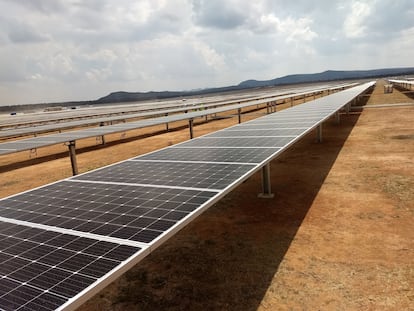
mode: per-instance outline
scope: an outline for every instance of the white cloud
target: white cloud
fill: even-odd
[[[316,72],[328,69],[360,69],[393,66],[412,66],[412,57],[409,52],[400,51],[399,46],[410,52],[414,49],[412,22],[414,15],[414,3],[410,0],[388,2],[376,0],[339,1],[319,0],[317,4],[306,0],[287,1],[283,0],[141,0],[137,1],[125,0],[0,0],[0,106],[5,102],[26,103],[50,101],[92,99],[103,96],[112,91],[125,90],[129,91],[176,90],[237,84],[246,79],[269,79],[292,73]],[[381,53],[377,48],[381,43]]]
[[[268,33],[281,34],[285,37],[287,42],[300,41],[310,41],[318,36],[310,27],[313,23],[312,19],[305,17],[295,19],[290,16],[284,19],[279,18],[272,13],[270,14],[262,15],[259,20],[259,24],[258,29],[264,32]]]
[[[222,56],[217,53],[217,51],[216,51],[207,44],[201,41],[196,41],[192,43],[192,45],[193,49],[197,52],[199,52],[203,59],[206,64],[207,65],[212,68],[219,73],[220,71],[224,69],[225,65],[225,61]]]
[[[344,25],[344,30],[346,37],[351,38],[360,38],[365,36],[367,28],[365,25],[367,19],[371,13],[371,8],[370,4],[365,2],[360,1],[356,1],[351,3],[351,10],[345,20]]]

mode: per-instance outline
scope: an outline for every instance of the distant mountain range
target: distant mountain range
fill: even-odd
[[[394,68],[370,70],[348,71],[338,71],[330,70],[319,73],[309,74],[303,74],[289,75],[282,77],[263,81],[249,80],[241,82],[238,86],[245,88],[261,87],[287,84],[310,83],[328,81],[342,80],[359,79],[374,78],[405,75],[414,74],[414,68]]]
[[[289,75],[282,77],[264,81],[252,80],[247,80],[242,82],[235,86],[229,86],[225,87],[204,89],[193,91],[185,91],[141,92],[114,92],[93,102],[96,103],[111,103],[135,101],[168,98],[182,96],[202,95],[203,94],[241,90],[251,88],[274,86],[304,83],[311,83],[328,81],[349,80],[360,79],[377,78],[393,76],[410,75],[414,74],[414,67],[407,68],[393,68],[370,70],[348,71],[336,71],[330,70],[319,73],[309,74],[303,74]]]
[[[304,83],[312,83],[330,81],[368,79],[407,75],[414,75],[414,66],[407,68],[393,68],[370,70],[348,71],[336,71],[330,70],[319,73],[309,74],[301,74],[289,75],[282,77],[264,81],[252,80],[246,80],[234,86],[193,90],[193,91],[162,91],[140,92],[113,92],[108,95],[95,100],[70,102],[50,103],[46,103],[29,105],[7,106],[0,106],[0,112],[13,112],[34,109],[32,108],[40,109],[52,107],[70,107],[86,105],[103,104],[161,99],[186,96],[191,96],[223,92],[236,91],[240,91],[245,89],[263,87]]]

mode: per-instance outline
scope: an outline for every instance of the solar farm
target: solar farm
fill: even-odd
[[[299,203],[309,176],[316,176],[320,191],[335,162],[359,118],[375,116],[412,119],[413,107],[411,98],[404,99],[404,105],[389,112],[389,102],[385,108],[367,109],[365,105],[382,86],[373,81],[326,86],[234,100],[179,107],[166,106],[156,111],[139,112],[131,110],[129,117],[112,114],[74,121],[72,115],[65,122],[3,129],[5,139],[0,144],[0,155],[5,159],[2,172],[5,181],[0,202],[1,277],[0,282],[0,310],[98,310],[101,306],[93,297],[114,281],[130,276],[150,259],[162,261],[169,256],[169,245],[176,253],[190,236],[203,234],[190,232],[196,224],[206,221],[206,225],[220,226],[219,216],[230,207],[235,212],[239,206],[239,217],[249,224],[249,213],[254,213],[254,219],[262,219],[265,234],[267,226],[276,227],[269,222],[277,215],[279,227],[268,238],[274,249],[281,247],[279,258],[267,255],[267,267],[261,267],[264,278],[252,277],[259,297],[244,302],[248,309],[272,308],[284,301],[278,295],[272,296],[272,289],[280,290],[282,279],[274,281],[273,274],[287,272],[287,264],[281,260],[291,252],[300,252],[300,246],[293,241],[302,237],[301,226],[314,200],[330,212],[345,213],[341,198],[328,202],[314,193],[306,198],[304,207]],[[16,192],[10,179],[20,173],[15,162],[26,163],[23,172],[56,157],[65,168],[51,180],[38,179]],[[136,304],[138,310],[148,308],[197,309],[201,302],[198,294],[188,294],[178,306],[171,302],[159,305],[148,303],[148,291],[135,294],[118,294],[119,303]],[[162,132],[170,138],[159,145],[144,146],[139,150],[125,150],[121,158],[110,148],[138,144],[144,136],[154,139]],[[406,167],[412,167],[412,139],[406,128],[397,127],[390,137],[408,137],[399,156],[404,157]],[[102,163],[91,169],[88,165],[88,152],[107,153],[120,162]],[[207,241],[199,256],[217,248],[216,233],[205,234],[200,241]],[[241,250],[250,245],[250,253],[263,246],[253,244],[255,232],[248,231],[239,244]],[[239,276],[249,273],[249,264],[258,259],[247,254],[239,270],[230,272]],[[234,299],[226,306],[221,296],[208,309],[240,309]],[[412,213],[406,199],[409,195],[403,189],[399,205],[403,213]],[[347,174],[339,180],[362,192]],[[365,205],[350,195],[350,189],[344,195],[354,206]],[[325,226],[325,242],[338,233]],[[409,252],[411,240],[404,240],[401,247]],[[317,162],[325,158],[331,164],[318,168]],[[206,268],[205,274],[212,275],[216,263]],[[311,283],[321,276],[306,276],[305,282]],[[349,161],[359,167],[365,157]],[[306,155],[304,160],[295,159],[301,151]],[[300,302],[294,302],[288,308],[300,308]],[[368,212],[358,220],[376,216]],[[190,259],[180,263],[185,266],[193,265]],[[307,253],[312,258],[318,257],[308,249]],[[200,136],[200,127],[208,128]],[[223,246],[225,254],[232,247]],[[173,259],[170,264],[179,263],[180,259]],[[303,171],[303,163],[311,165]],[[212,224],[210,217],[215,219],[218,224]],[[400,85],[404,89],[410,91],[407,85]],[[138,136],[135,131],[146,131]],[[259,191],[251,192],[255,185]],[[178,142],[170,137],[180,137]],[[401,115],[394,115],[399,108]],[[154,286],[154,293],[161,288]],[[170,279],[181,277],[179,273]],[[201,249],[194,247],[195,254]],[[223,230],[224,235],[233,235]],[[159,286],[166,286],[163,280]]]

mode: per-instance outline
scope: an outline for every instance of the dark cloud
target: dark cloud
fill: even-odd
[[[64,1],[60,0],[21,0],[17,1],[11,0],[6,0],[15,5],[19,5],[27,8],[31,10],[35,10],[41,12],[49,14],[50,13],[61,12],[65,11],[65,6]]]
[[[28,23],[13,16],[0,16],[0,34],[3,38],[9,42],[18,44],[25,43],[39,43],[44,42],[49,40],[49,37],[44,33],[35,27]]]
[[[38,43],[48,41],[48,37],[46,35],[38,33],[32,28],[28,25],[19,23],[15,23],[12,27],[9,27],[8,36],[9,40],[14,43]]]
[[[241,25],[245,22],[246,18],[245,14],[239,10],[237,5],[231,5],[233,4],[217,0],[193,0],[192,3],[193,7],[194,19],[195,23],[201,26],[222,29],[230,29],[235,28]]]
[[[366,20],[366,24],[369,28],[369,32],[377,34],[378,36],[385,37],[393,33],[409,28],[414,27],[414,2],[411,0],[401,0],[397,1],[377,1],[373,7],[370,17]]]
[[[107,0],[90,0],[84,1],[80,0],[75,2],[74,1],[74,6],[79,8],[80,9],[85,9],[90,10],[95,12],[99,12],[104,11],[107,6],[109,1]]]

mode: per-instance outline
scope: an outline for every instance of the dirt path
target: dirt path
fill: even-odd
[[[274,199],[258,199],[257,194],[260,190],[260,175],[253,176],[123,276],[82,306],[79,310],[324,310],[412,310],[414,303],[414,202],[414,107],[373,108],[343,116],[339,126],[330,120],[324,127],[324,143],[317,144],[312,132],[271,164]],[[146,138],[139,142],[131,141],[104,149],[92,150],[79,155],[80,166],[98,166],[110,159],[128,158],[138,149],[143,152],[189,138],[186,130]],[[7,175],[8,186],[0,188],[2,196],[30,186],[30,176],[41,176],[41,180],[31,182],[35,184],[59,179],[68,172],[67,157],[45,163],[41,163],[0,174],[3,184]],[[380,83],[369,100],[369,105],[397,102],[414,102],[397,91],[385,98]],[[198,135],[237,122],[232,118],[195,127]]]

